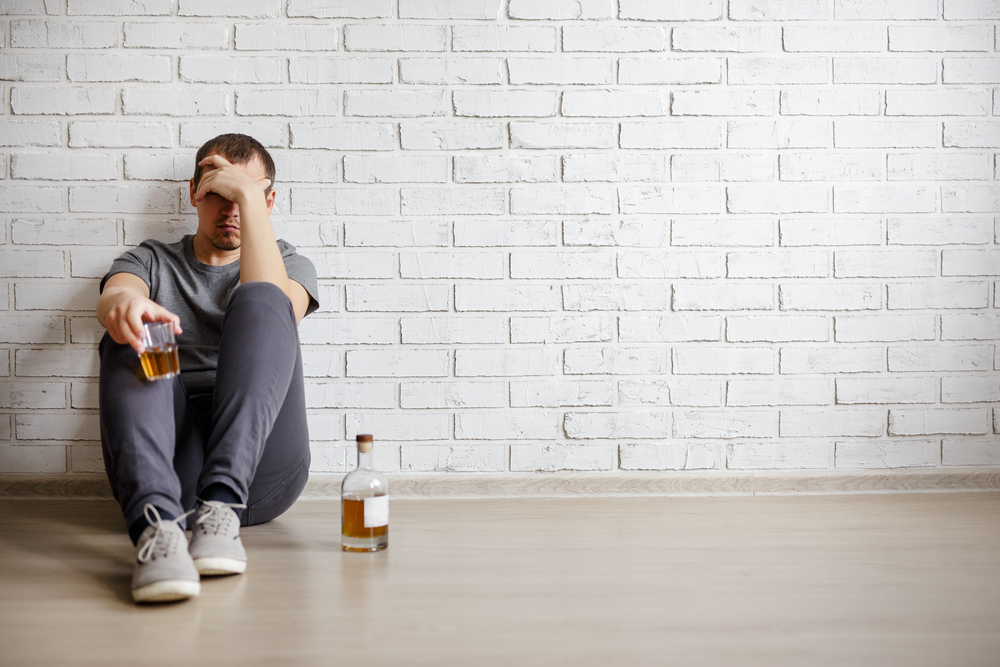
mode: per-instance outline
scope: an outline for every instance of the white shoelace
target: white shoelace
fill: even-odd
[[[207,532],[213,532],[218,534],[223,525],[230,518],[224,513],[229,512],[236,518],[235,514],[230,511],[236,508],[245,509],[248,505],[237,503],[226,503],[219,501],[202,501],[202,507],[209,507],[208,511],[200,511],[196,519],[196,525],[200,525]]]
[[[138,551],[137,558],[139,562],[144,563],[157,556],[165,557],[170,554],[176,552],[179,535],[183,535],[183,531],[174,531],[165,529],[165,524],[177,524],[193,512],[193,510],[186,513],[175,519],[169,520],[162,519],[156,507],[147,503],[144,507],[144,514],[149,524],[155,528],[153,535]]]

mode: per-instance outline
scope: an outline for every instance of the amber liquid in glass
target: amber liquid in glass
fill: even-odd
[[[140,361],[147,379],[154,380],[172,377],[179,373],[179,361],[178,348],[176,344],[162,346],[158,348],[149,349],[140,356]]]
[[[344,550],[371,551],[378,550],[386,547],[388,543],[388,525],[373,527],[364,527],[364,498],[353,499],[346,498],[342,500],[342,534],[352,544],[348,546],[345,542]],[[357,539],[364,542],[356,542]]]

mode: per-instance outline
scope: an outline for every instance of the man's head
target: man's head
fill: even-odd
[[[212,155],[219,155],[254,182],[270,181],[263,192],[269,211],[273,205],[275,194],[273,187],[275,176],[275,168],[273,160],[263,145],[251,137],[241,134],[222,134],[208,141],[197,151],[195,172],[190,184],[191,204],[198,209],[198,235],[221,251],[236,251],[241,246],[239,208],[235,203],[211,191],[196,203],[194,197],[203,177],[214,168],[211,164],[199,166],[204,159]]]

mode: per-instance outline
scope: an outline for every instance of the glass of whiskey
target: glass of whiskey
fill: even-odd
[[[174,324],[170,322],[153,322],[144,324],[144,334],[142,342],[146,350],[140,356],[140,362],[146,377],[149,381],[171,378],[179,374],[179,361],[178,348],[174,335]]]
[[[376,551],[387,548],[388,543],[389,501],[387,480],[381,473],[374,469],[372,452],[373,444],[373,435],[357,435],[357,468],[346,475],[342,483],[342,547],[343,551],[367,552]]]

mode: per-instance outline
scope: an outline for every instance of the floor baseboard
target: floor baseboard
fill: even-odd
[[[390,493],[396,499],[424,499],[625,497],[804,495],[1000,491],[1000,468],[935,469],[917,470],[661,472],[613,473],[492,473],[388,474]],[[67,499],[96,500],[113,498],[106,477],[93,475],[34,476],[22,475],[1,475],[0,480],[0,499]],[[302,495],[303,499],[339,499],[342,474],[312,474]]]

